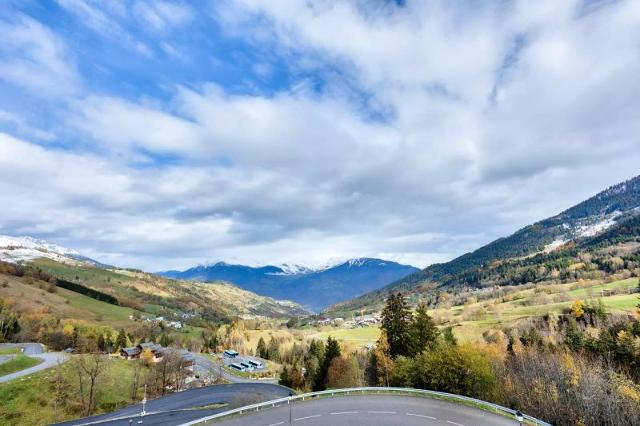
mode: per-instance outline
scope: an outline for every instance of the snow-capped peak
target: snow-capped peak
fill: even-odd
[[[311,268],[305,266],[294,264],[289,264],[285,263],[278,266],[283,272],[283,274],[290,275],[308,274],[309,273],[315,272],[315,270]]]

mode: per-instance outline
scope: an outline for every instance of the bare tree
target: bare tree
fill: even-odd
[[[54,389],[54,418],[57,423],[59,420],[59,410],[64,404],[67,399],[69,386],[64,378],[62,361],[58,360],[56,368],[55,376]]]
[[[137,398],[137,393],[139,388],[140,382],[140,378],[142,367],[142,362],[139,360],[134,361],[134,365],[132,381],[130,397],[132,402],[135,402]]]
[[[76,358],[74,364],[78,377],[80,398],[85,416],[90,416],[95,407],[98,384],[98,379],[105,369],[105,359],[103,355],[98,354],[94,354],[89,356]]]

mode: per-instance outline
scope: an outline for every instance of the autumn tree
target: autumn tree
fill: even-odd
[[[361,385],[360,369],[356,358],[352,357],[346,358],[341,356],[333,359],[327,373],[327,387],[332,388],[346,388],[357,387]]]
[[[365,379],[368,385],[373,386],[389,386],[390,380],[390,376],[393,365],[393,361],[389,355],[389,348],[385,332],[382,330],[376,346],[370,353],[366,368],[365,369]]]

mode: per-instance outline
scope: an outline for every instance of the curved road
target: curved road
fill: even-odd
[[[35,366],[9,374],[8,375],[0,376],[0,383],[5,382],[46,369],[57,366],[58,364],[67,360],[66,354],[57,352],[53,352],[45,353],[42,345],[38,343],[21,343],[17,344],[0,344],[0,348],[9,348],[16,347],[23,348],[23,354],[32,357],[42,359],[41,363]]]
[[[147,402],[146,407],[147,414],[144,418],[144,425],[175,425],[239,407],[265,401],[282,398],[289,395],[290,389],[278,385],[258,383],[244,383],[238,384],[215,385],[176,393]],[[111,413],[67,422],[60,424],[78,426],[91,424],[128,426],[131,418],[136,425],[142,408],[141,404],[136,404]],[[214,408],[214,404],[225,405]]]
[[[358,395],[308,400],[303,402],[297,402],[291,405],[291,422],[298,426],[343,426],[364,425],[371,426],[394,425],[411,426],[415,425],[466,426],[518,426],[516,420],[475,408],[446,401],[410,396],[386,395]],[[289,405],[284,405],[214,423],[227,426],[289,426]]]

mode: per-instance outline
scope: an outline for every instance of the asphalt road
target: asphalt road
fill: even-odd
[[[277,379],[268,379],[260,380],[237,376],[227,371],[221,367],[221,362],[214,361],[205,355],[197,353],[192,353],[196,361],[196,365],[195,367],[198,372],[209,372],[213,375],[221,374],[224,379],[232,383],[262,383],[277,384]]]
[[[519,425],[515,420],[475,408],[449,402],[419,397],[386,395],[363,395],[359,396],[345,396],[310,400],[302,402],[297,402],[291,405],[291,422],[298,426],[347,426],[360,425],[373,426],[394,425],[411,426],[415,425],[464,426],[514,426]],[[289,406],[284,404],[275,408],[271,408],[255,413],[240,416],[211,424],[229,426],[289,426]]]
[[[5,382],[46,369],[57,366],[59,362],[64,362],[68,359],[65,353],[53,352],[45,353],[42,345],[37,343],[21,343],[19,344],[0,344],[0,348],[15,347],[19,347],[24,348],[23,353],[28,356],[41,359],[44,361],[35,366],[6,375],[0,377],[0,383]]]
[[[281,398],[289,395],[289,389],[278,385],[258,383],[243,383],[239,384],[216,385],[184,391],[153,400],[148,401],[146,405],[147,414],[144,418],[143,425],[175,425],[231,409],[259,402]],[[114,412],[103,415],[61,423],[61,425],[83,425],[101,422],[97,424],[110,426],[115,425],[125,426],[129,425],[129,419],[133,419],[135,425],[140,418],[141,404],[136,404]],[[214,408],[210,407],[214,404],[226,404],[225,406]]]

